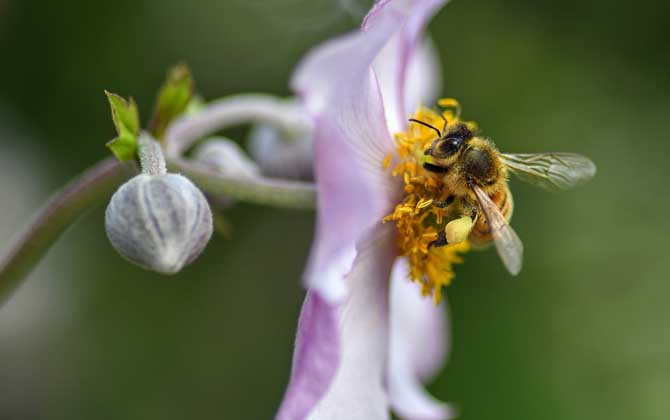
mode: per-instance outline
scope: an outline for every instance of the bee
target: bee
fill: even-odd
[[[591,160],[579,154],[567,153],[549,153],[521,154],[501,153],[490,140],[478,136],[463,122],[448,123],[446,119],[442,130],[416,119],[409,120],[435,130],[438,136],[424,152],[423,169],[441,178],[448,193],[446,200],[432,204],[442,208],[453,207],[452,203],[457,204],[457,217],[449,222],[431,245],[438,247],[467,240],[475,247],[482,247],[493,242],[506,269],[513,275],[517,275],[521,270],[523,255],[523,243],[509,224],[513,209],[513,200],[508,185],[508,173],[512,173],[524,181],[551,191],[570,189],[591,179],[596,174],[596,166]]]

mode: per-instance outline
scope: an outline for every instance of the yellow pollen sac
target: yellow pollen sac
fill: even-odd
[[[425,296],[432,295],[436,304],[441,301],[442,287],[450,284],[454,276],[452,265],[463,262],[461,255],[469,250],[469,245],[463,233],[468,229],[467,220],[457,220],[460,216],[452,209],[453,205],[442,208],[433,203],[445,201],[451,193],[440,178],[424,170],[422,160],[425,151],[437,137],[435,131],[420,124],[410,123],[406,132],[397,133],[395,136],[398,164],[390,168],[391,157],[387,155],[382,165],[390,170],[393,176],[401,178],[404,185],[405,196],[392,213],[383,218],[383,222],[395,222],[398,234],[397,239],[400,254],[407,257],[409,261],[409,277],[421,285],[421,293]],[[459,122],[460,107],[455,99],[442,99],[437,103],[446,109],[441,113],[422,106],[413,117],[442,130],[447,119],[449,127]],[[430,245],[452,220],[449,236],[460,241],[439,247]],[[466,123],[473,128],[474,123]]]

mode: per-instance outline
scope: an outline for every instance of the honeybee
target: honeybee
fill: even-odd
[[[506,269],[513,275],[517,275],[521,270],[523,255],[523,244],[509,224],[513,209],[513,201],[508,185],[508,171],[525,181],[548,190],[567,190],[591,179],[596,173],[595,163],[580,154],[566,153],[512,154],[499,152],[490,140],[478,136],[463,122],[448,123],[446,119],[442,130],[416,119],[409,120],[433,129],[439,135],[424,152],[423,168],[441,178],[445,188],[449,190],[449,196],[442,202],[433,202],[439,207],[446,208],[456,204],[458,216],[448,223],[431,246],[442,246],[467,240],[475,247],[487,246],[492,240]]]

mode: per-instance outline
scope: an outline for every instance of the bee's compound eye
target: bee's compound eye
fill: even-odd
[[[452,155],[457,152],[463,142],[459,139],[455,138],[448,138],[439,143],[437,149],[437,154],[444,157]]]

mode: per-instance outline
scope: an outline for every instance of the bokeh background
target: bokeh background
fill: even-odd
[[[670,3],[651,0],[615,1],[454,0],[430,23],[430,31],[441,54],[445,80],[441,93],[461,99],[465,118],[476,120],[504,151],[576,151],[592,157],[600,169],[595,181],[574,192],[553,195],[513,181],[516,204],[514,226],[526,244],[525,269],[517,279],[507,276],[493,251],[469,254],[449,291],[454,345],[448,365],[430,386],[433,393],[458,405],[464,419],[523,419],[658,420],[670,418],[670,259],[668,255],[670,192],[668,123],[670,76]],[[239,205],[227,213],[235,228],[231,239],[216,237],[198,261],[173,278],[154,275],[127,264],[114,253],[103,232],[103,207],[90,212],[64,235],[9,304],[0,309],[0,419],[271,419],[289,376],[295,323],[304,294],[299,281],[310,243],[314,213]],[[309,48],[324,39],[355,27],[368,4],[364,1],[250,0],[184,1],[168,0],[68,1],[0,0],[0,244],[2,249],[50,192],[108,153],[103,144],[114,135],[103,88],[136,98],[145,119],[168,67],[182,60],[192,67],[199,91],[209,98],[249,91],[288,94],[287,81],[294,65]],[[243,141],[244,129],[227,133]]]

